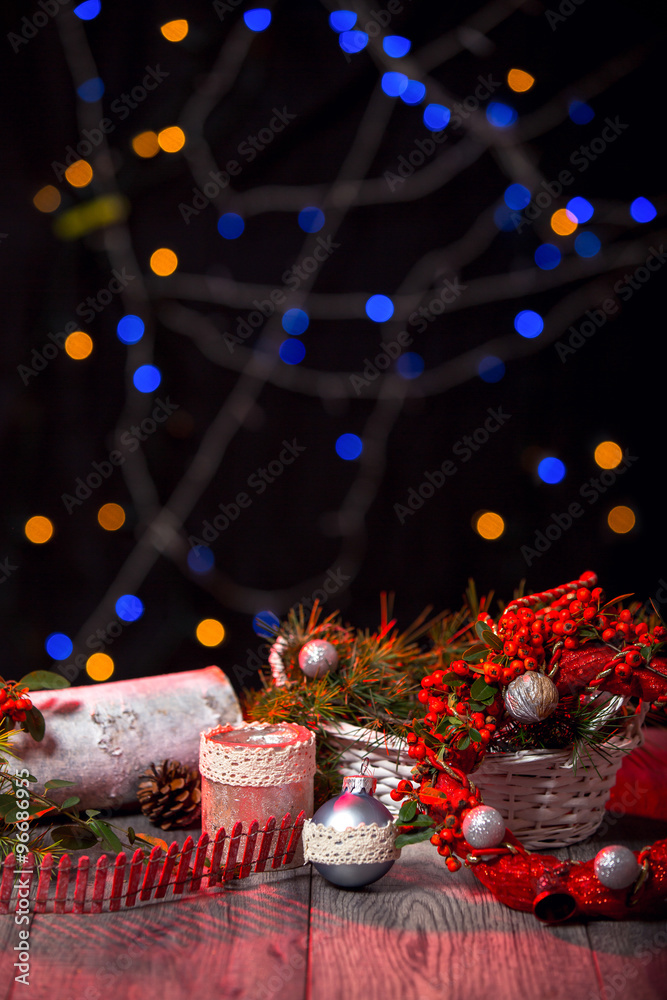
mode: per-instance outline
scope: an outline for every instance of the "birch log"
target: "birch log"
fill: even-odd
[[[218,724],[242,722],[241,709],[230,682],[216,665],[199,670],[50,691],[31,692],[30,698],[44,715],[46,730],[43,742],[37,743],[23,733],[12,746],[28,770],[39,780],[34,789],[41,792],[46,781],[57,778],[73,781],[74,785],[51,791],[49,796],[59,802],[74,794],[81,799],[80,808],[117,808],[137,801],[136,790],[138,779],[148,765],[169,758],[191,767],[198,765],[200,733]]]

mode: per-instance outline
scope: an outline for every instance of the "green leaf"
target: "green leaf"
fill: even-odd
[[[395,847],[400,848],[419,843],[429,839],[432,835],[430,827],[429,829],[417,830],[413,832],[398,835],[395,842]]]
[[[69,780],[59,779],[49,779],[44,786],[46,790],[50,789],[59,788],[67,786],[71,786],[75,784],[75,782]]]
[[[400,810],[396,821],[398,825],[403,825],[411,822],[415,817],[417,813],[417,806],[415,801],[411,800],[403,803]]]
[[[73,851],[82,850],[94,846],[97,842],[98,838],[93,831],[83,826],[79,826],[74,824],[64,824],[54,828],[51,832],[51,838],[55,844],[64,848],[64,849]]]
[[[131,826],[127,828],[127,835],[130,845],[133,845],[136,838],[136,835],[134,830]]]
[[[99,810],[91,809],[86,809],[86,814],[89,818],[93,818],[101,814]]]
[[[417,815],[408,825],[415,828],[432,828],[435,824],[434,820],[429,816],[423,813]]]
[[[475,729],[470,729],[469,734],[471,740],[476,743],[481,743],[481,736],[479,732]]]
[[[16,806],[16,797],[12,794],[4,793],[0,795],[0,815],[4,817],[8,811]]]
[[[482,703],[487,704],[491,703],[494,699],[496,694],[496,689],[488,684],[482,677],[478,677],[473,683],[470,690],[471,698]]]
[[[81,799],[77,796],[73,796],[68,798],[60,805],[60,809],[64,810],[76,805],[80,803]]]
[[[475,643],[467,648],[462,657],[464,661],[469,662],[475,661],[476,659],[481,657],[489,651],[486,645],[479,643]]]
[[[470,744],[470,735],[465,735],[457,744],[456,749],[464,750],[468,748]]]
[[[59,674],[51,671],[43,670],[38,670],[29,673],[17,682],[19,687],[27,687],[29,691],[52,689],[60,689],[69,687],[70,683],[66,678]]]
[[[34,706],[26,712],[26,717],[22,726],[37,743],[43,739],[45,731],[45,722],[42,713]]]
[[[443,677],[443,683],[449,687],[453,689],[460,687],[466,681],[455,674],[448,674]]]
[[[121,842],[117,836],[109,826],[100,820],[92,819],[87,824],[103,841],[110,849],[117,853],[122,851],[122,846]]]

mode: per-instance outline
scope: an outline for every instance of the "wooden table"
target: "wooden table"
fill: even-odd
[[[545,927],[531,916],[504,908],[465,870],[450,874],[429,843],[405,849],[401,858],[383,880],[360,891],[335,889],[309,867],[255,876],[191,897],[100,915],[31,914],[29,989],[14,981],[18,928],[10,915],[0,918],[0,1000],[140,1000],[212,997],[227,1000],[515,1000],[656,1000],[667,996],[667,921],[599,922]],[[561,856],[590,857],[603,843],[618,842],[637,848],[664,835],[664,825],[626,818],[615,825],[611,836],[560,852]]]

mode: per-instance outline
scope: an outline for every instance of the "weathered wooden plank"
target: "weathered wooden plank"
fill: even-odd
[[[532,915],[515,912],[497,903],[466,868],[452,875],[428,843],[405,849],[390,873],[374,885],[355,891],[337,889],[313,872],[309,985],[312,998],[380,1000],[409,996],[427,1000],[469,1000],[473,997],[492,997],[496,1000],[515,1000],[519,996],[548,1000],[583,1000],[599,985],[584,926],[548,928],[538,923]]]
[[[21,996],[20,990],[25,990],[24,995],[29,995],[29,990],[26,991],[23,984],[15,982],[15,977],[21,973],[14,966],[14,962],[18,962],[18,952],[13,949],[18,946],[22,946],[24,942],[19,935],[19,931],[29,931],[34,917],[32,913],[28,914],[29,919],[27,923],[16,924],[15,915],[11,913],[0,917],[0,1000],[7,1000]]]
[[[91,915],[36,914],[31,934],[30,1000],[48,1000],[84,997],[88,1000],[108,1000],[109,995],[138,1000],[160,996],[161,1000],[189,1000],[195,995],[253,1000],[305,1000],[310,872],[307,868],[251,877],[197,897],[157,903],[137,909]]]

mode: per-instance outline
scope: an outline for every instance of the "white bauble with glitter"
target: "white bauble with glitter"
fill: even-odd
[[[506,832],[505,821],[500,812],[491,806],[480,805],[471,809],[465,817],[462,823],[462,831],[468,844],[475,849],[485,849],[497,847],[502,841]]]

